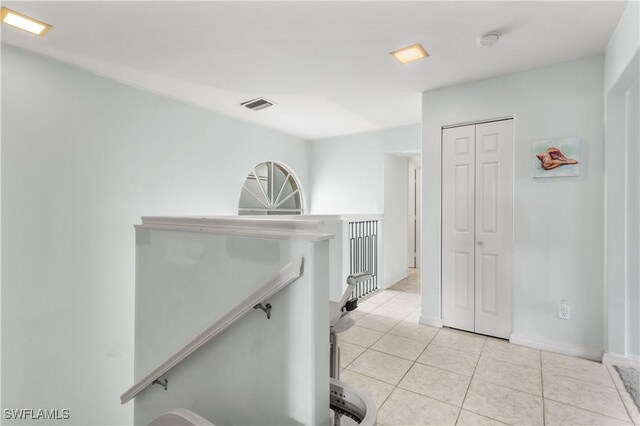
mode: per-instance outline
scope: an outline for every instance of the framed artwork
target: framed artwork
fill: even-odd
[[[581,140],[578,138],[564,138],[562,139],[552,139],[536,141],[532,143],[532,178],[547,177],[559,177],[580,176],[580,164],[581,160],[580,151]]]

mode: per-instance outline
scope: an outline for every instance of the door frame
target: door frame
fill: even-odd
[[[516,119],[515,115],[509,115],[495,118],[482,119],[445,125],[441,125],[440,144],[440,248],[439,282],[440,284],[439,294],[440,302],[440,320],[443,327],[446,327],[442,324],[443,318],[443,279],[443,218],[443,165],[443,154],[444,132],[447,129],[501,121],[512,120],[513,124],[513,135],[512,166],[511,171],[513,179],[511,205],[512,203],[511,250],[511,276],[513,279],[513,274],[515,239],[515,166],[516,140],[515,136],[516,132]],[[515,316],[515,298],[513,280],[512,278],[511,289],[511,302],[512,306],[511,315],[511,333],[513,333],[513,328]]]
[[[413,248],[408,244],[407,250],[408,256],[412,253],[413,262],[408,262],[408,268],[421,269],[421,254],[422,252],[421,243],[422,197],[422,167],[421,162],[416,161],[413,157],[409,157],[407,170],[408,172],[408,207],[407,205],[408,234],[413,233],[413,237],[408,239],[409,244],[413,238]],[[413,226],[410,224],[413,220]],[[414,210],[412,213],[412,207]]]

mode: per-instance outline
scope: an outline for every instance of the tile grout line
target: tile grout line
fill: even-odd
[[[382,403],[379,408],[378,411],[379,412],[390,397],[397,388],[400,383],[417,362],[418,361],[414,361],[412,364],[403,375],[394,387],[389,394]],[[425,348],[418,357],[419,358],[420,357],[435,338],[440,331],[439,329],[434,336],[429,342]]]
[[[482,417],[493,420],[494,421],[503,424],[507,426],[521,426],[519,425],[513,425],[504,421],[496,419],[485,414],[483,414],[467,408],[468,409],[464,409],[464,410],[475,414],[481,417]]]
[[[473,410],[469,409],[464,409],[475,414],[482,417],[487,418],[506,425],[511,425],[503,420],[496,419],[483,413],[479,413]],[[483,354],[484,348],[488,339],[486,339],[481,351],[478,357],[478,361],[476,362],[476,366],[468,388],[467,393],[470,387],[471,382],[475,376],[475,371],[479,362],[480,358]],[[463,406],[461,406],[459,415],[456,423],[459,421],[459,417],[461,412],[464,408],[464,403],[466,399],[467,394],[466,393],[463,402]],[[502,387],[506,387],[502,385],[495,384],[484,380],[476,379],[482,382],[490,383],[496,386]],[[509,388],[506,389],[516,390],[515,391],[524,393],[524,392]]]
[[[366,347],[353,343],[347,341],[343,341],[345,342],[365,349],[362,353],[357,356],[348,364],[343,368],[339,367],[339,370],[345,369],[352,364],[359,358],[368,350],[370,349],[375,351],[377,350],[372,349],[372,346],[376,343],[383,337],[387,334],[389,334],[389,332],[383,332],[379,330],[372,329],[365,327],[360,326],[360,327],[365,328],[369,330],[377,331],[381,333],[383,333],[383,335],[381,336],[370,345]],[[394,325],[394,327],[404,320],[404,318],[400,320],[397,322],[399,323]],[[365,317],[363,316],[370,314],[370,312],[366,312],[362,317],[359,318]],[[384,303],[378,306],[379,307],[380,307],[386,303],[385,301]],[[385,352],[379,351],[376,352],[384,353]],[[354,320],[356,323],[357,326],[357,320]],[[387,291],[387,289],[383,290],[381,291]],[[393,297],[396,297],[400,295],[397,295]],[[390,298],[389,300],[393,299],[394,298]],[[339,348],[339,344],[338,342],[338,346]],[[390,355],[392,354],[388,354],[386,355]],[[404,290],[403,292],[400,293],[404,293]],[[408,313],[407,318],[409,314]],[[400,358],[402,357],[397,357]]]
[[[365,353],[368,348],[364,348],[366,349],[363,351],[358,355],[351,361],[343,367],[339,367],[340,372],[345,369],[346,369],[361,356]],[[339,342],[338,344],[338,349],[339,347]],[[339,358],[339,362],[340,360],[342,358]]]
[[[357,371],[346,368],[344,369],[347,370],[352,373],[358,374],[368,378],[382,383],[391,386],[395,387],[396,386],[391,383],[386,382],[378,378],[373,377],[367,374]]]
[[[534,394],[524,391],[517,389],[512,388],[503,384],[494,383],[490,381],[478,379],[478,380],[508,389],[513,391],[518,392],[537,397],[541,397],[543,405],[543,424],[546,424],[546,417],[544,409],[545,407],[545,400],[548,399],[552,401],[562,405],[571,407],[580,410],[586,411],[597,415],[620,421],[625,421],[625,420],[611,416],[611,415],[591,410],[562,401],[550,398],[544,396],[544,387],[542,363],[542,357],[540,358],[541,370],[540,368],[541,374],[542,396]],[[594,384],[591,382],[589,382],[582,380],[575,379],[586,383]],[[566,376],[558,374],[554,374],[564,377],[573,378],[570,376]],[[475,413],[486,417],[490,417],[480,413]],[[607,386],[596,384],[597,385],[606,388]]]
[[[482,353],[481,356],[485,356],[487,358],[514,366],[519,367],[537,370],[538,371],[542,371],[541,367],[539,368],[533,367],[526,365],[516,363],[511,361],[498,358],[497,358],[493,356]]]
[[[388,353],[378,349],[371,348],[366,349],[368,350],[393,357],[405,361],[412,362],[412,367],[414,362],[415,364],[416,362],[417,361],[410,359],[406,358],[392,354]],[[425,365],[423,364],[419,363],[422,365]],[[445,371],[447,370],[442,370]]]
[[[611,389],[612,388],[617,389],[614,382],[613,386],[604,385],[604,384],[592,381],[561,373],[562,372],[551,372],[553,373],[549,373],[549,374],[554,376],[566,378],[580,382],[585,384],[586,385],[594,386],[607,389]]]
[[[484,378],[482,379],[476,379],[482,382],[501,387],[509,390],[527,395],[536,397],[540,398],[543,396],[540,394],[536,394],[511,387],[504,384],[494,382]]]
[[[391,395],[398,388],[432,400],[456,407],[456,405],[449,402],[442,401],[434,397],[421,394],[421,393],[406,389],[399,386],[403,379],[416,364],[432,368],[449,373],[460,375],[469,378],[469,384],[467,387],[467,392],[468,390],[473,376],[468,376],[435,366],[421,363],[417,361],[432,344],[456,351],[457,352],[466,353],[464,351],[444,345],[435,344],[434,342],[439,332],[443,330],[443,328],[439,328],[431,339],[430,339],[425,347],[415,360],[414,360],[409,368],[394,387],[391,392],[383,402],[380,407],[381,408]],[[481,350],[477,355],[478,359],[476,361],[474,368],[474,373],[483,349],[487,340],[485,337]],[[374,349],[371,346],[369,349],[373,351],[382,353],[399,358],[404,360],[411,361],[401,357]],[[381,380],[362,373],[358,373],[373,379],[388,384],[390,384]],[[460,406],[456,420],[457,421],[462,409],[463,400]],[[386,331],[385,335],[391,333]],[[407,338],[407,339],[414,340],[414,339]],[[490,418],[486,416],[482,415],[485,417]],[[465,397],[466,399],[466,392]]]
[[[547,397],[548,400],[559,404],[573,408],[591,413],[600,416],[619,421],[627,421],[610,415],[591,410],[562,401]],[[632,421],[631,424],[635,424]]]
[[[615,380],[614,380],[610,369],[606,366],[605,367],[610,377],[613,382],[619,397],[627,414],[632,425],[633,425],[637,424],[635,423],[630,411],[628,408],[626,403],[625,403],[620,390],[618,386],[616,385]],[[625,392],[627,392],[626,389],[625,387]],[[615,367],[612,368],[615,369]]]
[[[375,351],[376,352],[383,353],[387,355],[391,355],[371,348],[376,343],[383,337],[388,333],[385,333],[373,342],[370,346],[366,347],[345,341],[345,343],[348,343],[361,348],[364,348],[364,350],[343,368],[339,368],[340,370],[345,369],[352,364],[369,350]],[[340,344],[341,343],[338,343],[338,348]],[[397,357],[400,358],[402,357]],[[363,373],[358,373],[361,374]],[[378,380],[380,379],[375,379]]]
[[[601,412],[595,411],[563,401],[547,397],[544,396],[544,390],[543,392],[543,419],[546,425],[546,415],[544,414],[545,400],[547,399],[562,405],[571,407],[580,410],[589,412],[594,414],[612,419],[622,421],[626,421]],[[556,376],[565,377],[588,384],[599,386],[604,388],[608,388],[608,386],[586,381],[587,380],[577,379],[573,377],[556,373],[553,374]],[[628,414],[628,410],[626,410],[626,406],[622,400],[623,405]],[[541,367],[542,365],[542,349],[541,351]],[[611,377],[611,374],[608,370],[608,372]],[[543,378],[541,383],[544,383]],[[621,399],[622,399],[619,393],[618,394]],[[630,423],[633,424],[633,421]]]
[[[415,363],[420,365],[421,366],[437,369],[437,370],[457,375],[469,378],[470,378],[474,377],[454,371],[445,369],[440,367],[429,364],[427,364],[420,362],[416,360]]]
[[[403,280],[399,281],[388,288],[384,289],[382,289],[378,292],[377,293],[365,298],[363,301],[364,302],[376,296],[381,294],[386,291],[395,291],[399,293],[394,296],[393,296],[386,300],[383,304],[392,299],[400,295],[408,292],[408,290],[404,290],[394,289],[393,287],[397,284]]]
[[[387,331],[384,331],[377,329],[369,327],[368,327],[365,325],[358,324],[356,319],[356,323],[355,325],[360,327],[369,329],[370,330],[376,331],[387,334],[391,330]],[[395,324],[394,327],[400,323],[401,322],[403,321],[399,320],[398,324]],[[359,317],[358,321],[360,319]],[[385,318],[387,317],[382,317]],[[388,319],[390,319],[389,317]]]
[[[543,397],[542,388],[542,380],[541,383],[541,394],[533,393],[529,391],[520,389],[507,385],[503,383],[498,383],[486,378],[477,379],[477,380],[494,385],[498,386],[517,392],[537,397]],[[536,372],[540,372],[540,377],[542,377],[542,369],[537,369],[533,367],[524,366],[519,364],[516,364],[486,355],[482,351],[479,355],[478,363],[483,356],[489,359],[513,366],[531,370],[535,370]],[[483,348],[484,351],[484,345]]]
[[[458,422],[466,400],[472,382],[476,373],[476,370],[480,360],[480,358],[482,355],[482,351],[483,351],[486,344],[486,338],[485,338],[479,355],[475,365],[474,370],[470,379],[462,401],[454,425],[457,425]]]
[[[410,340],[421,343],[425,343],[425,341],[424,339],[419,339],[411,337],[408,337],[404,335],[392,333],[393,329],[386,333],[389,334],[399,337],[403,337]],[[432,339],[429,339],[426,343],[429,344]],[[429,327],[431,326],[422,325],[425,327]],[[400,322],[404,322],[406,321],[402,321]]]
[[[397,384],[399,384],[406,375],[411,368],[412,368],[415,363],[415,361],[414,361],[410,368],[407,371],[398,382],[380,405],[380,406],[377,410],[378,414],[381,408],[382,408],[389,398],[397,388]],[[358,358],[368,350],[376,343],[374,342],[371,346],[364,351],[363,352],[360,356],[356,357],[356,359]],[[431,342],[439,332],[441,330],[438,330],[432,339],[427,346],[428,347]],[[389,333],[387,332],[380,337],[381,338],[385,335]],[[355,360],[355,359],[349,364],[350,366]],[[381,381],[378,379],[376,379],[371,377],[369,378],[375,379],[373,380],[377,380]],[[368,378],[369,376],[364,375]],[[375,341],[378,342],[376,341],[381,340],[379,339]],[[384,303],[381,305],[380,306],[384,305]],[[405,291],[401,292],[404,293]],[[422,355],[422,354],[423,353],[419,354]],[[425,349],[426,351],[426,346]],[[385,383],[387,382],[382,382]],[[391,300],[390,298],[389,300]],[[372,348],[371,350],[373,350]],[[360,372],[359,374],[361,374]]]

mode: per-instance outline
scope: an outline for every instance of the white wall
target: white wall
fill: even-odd
[[[382,242],[383,246],[382,285],[386,287],[405,277],[407,269],[406,244],[406,205],[406,167],[403,175],[400,174],[398,162],[386,161],[387,153],[415,152],[420,150],[421,138],[421,124],[416,124],[377,131],[311,141],[310,146],[310,174],[312,178],[310,190],[311,197],[310,208],[312,214],[384,214]],[[404,204],[392,204],[402,194],[394,194],[390,189],[399,185],[398,179],[404,179]],[[400,211],[404,212],[405,218],[400,218]]]
[[[383,242],[383,273],[384,277],[383,288],[390,286],[407,277],[408,213],[408,157],[385,155],[384,172],[384,210],[385,214]]]
[[[385,153],[396,153],[406,151],[419,151],[421,140],[421,126],[416,124],[377,131],[311,141],[310,146],[310,174],[312,178],[310,190],[311,196],[310,209],[312,214],[341,214],[384,213],[384,175]]]
[[[295,169],[304,187],[308,187],[308,142],[215,114],[125,86],[72,67],[7,46],[2,48],[2,408],[69,408],[73,424],[132,424],[132,404],[120,407],[119,396],[133,381],[134,277],[134,225],[142,215],[209,215],[235,214],[241,187],[248,171],[262,160],[279,160]]]
[[[640,2],[636,1],[629,1],[611,38],[607,46],[605,53],[605,84],[604,82],[605,93],[611,92],[620,79],[627,70],[628,66],[631,61],[638,61],[637,57],[640,41]]]
[[[626,262],[627,266],[626,273],[628,305],[627,320],[628,327],[627,334],[628,354],[636,360],[640,360],[640,169],[640,78],[632,86],[626,94],[627,108],[627,161],[626,165],[627,175],[627,201],[626,205],[627,211],[626,224],[627,228],[626,251]]]
[[[543,342],[562,342],[593,354],[603,345],[603,194],[604,172],[603,113],[603,56],[597,56],[497,78],[425,92],[423,98],[423,262],[422,322],[438,323],[440,318],[441,164],[441,126],[507,116],[515,117],[514,185],[514,333]],[[576,136],[583,140],[581,176],[572,178],[531,179],[531,142],[536,139]],[[567,299],[571,305],[571,321],[558,320],[558,306],[561,299]]]
[[[638,324],[640,320],[640,287],[638,275],[639,255],[638,241],[640,237],[638,227],[639,180],[637,168],[640,163],[638,143],[638,77],[640,73],[640,3],[630,1],[611,39],[605,52],[606,152],[605,223],[605,321],[605,362],[615,364],[634,362],[640,365],[640,348]]]

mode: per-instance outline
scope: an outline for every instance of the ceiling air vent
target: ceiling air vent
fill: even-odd
[[[272,106],[276,104],[275,103],[264,98],[257,98],[252,100],[241,103],[241,105],[245,107],[254,111],[258,111]]]

